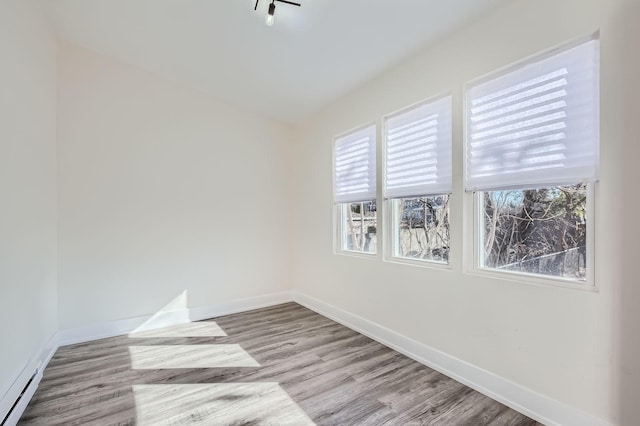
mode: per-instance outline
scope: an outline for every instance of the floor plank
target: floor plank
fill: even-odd
[[[481,394],[366,337],[294,303],[277,306],[159,330],[147,330],[123,336],[59,348],[44,373],[43,380],[23,416],[20,425],[299,425],[495,425],[534,426],[536,422]]]

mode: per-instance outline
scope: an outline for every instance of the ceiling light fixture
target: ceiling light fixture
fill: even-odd
[[[272,2],[269,6],[268,11],[266,18],[266,25],[271,27],[274,23],[275,6],[275,2],[273,0]]]
[[[296,2],[285,0],[271,0],[271,3],[269,5],[268,12],[266,18],[266,25],[271,27],[274,23],[275,17],[275,7],[276,7],[275,3],[276,1],[300,7],[302,5]],[[254,10],[257,10],[258,5],[260,0],[256,0]]]

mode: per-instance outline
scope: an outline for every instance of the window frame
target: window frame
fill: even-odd
[[[586,186],[586,218],[586,277],[584,281],[578,281],[568,278],[514,271],[501,270],[493,268],[482,267],[481,262],[483,254],[483,229],[484,225],[482,212],[483,202],[481,194],[485,191],[476,191],[465,194],[472,199],[472,222],[473,236],[469,255],[472,260],[472,264],[466,272],[475,275],[518,282],[528,284],[569,288],[592,292],[599,292],[595,280],[595,208],[594,201],[597,195],[597,183],[589,182]]]
[[[376,224],[376,251],[372,253],[368,252],[345,249],[344,244],[346,240],[346,230],[345,225],[346,208],[352,204],[358,204],[356,203],[335,203],[334,212],[334,225],[335,229],[334,244],[334,253],[351,256],[371,258],[377,258],[380,250],[379,247],[379,240],[378,236],[379,222],[378,208],[376,208],[375,216]],[[367,203],[375,200],[369,200],[362,203]]]
[[[378,201],[379,190],[379,132],[380,128],[377,122],[372,121],[347,130],[334,136],[332,142],[332,185],[333,249],[333,254],[372,260],[377,259],[381,253],[380,224],[380,205]],[[336,202],[336,167],[335,163],[336,153],[336,142],[340,139],[350,135],[364,130],[373,126],[375,136],[374,145],[375,152],[376,192],[376,197],[364,202],[376,200],[377,207],[375,212],[377,232],[376,252],[372,253],[344,249],[344,231],[343,222],[345,211],[345,206],[352,204],[354,202]]]
[[[487,278],[503,280],[529,285],[548,286],[556,288],[563,288],[598,293],[599,289],[596,280],[596,258],[595,254],[596,224],[596,201],[598,197],[599,181],[587,181],[586,186],[586,215],[587,219],[586,228],[586,280],[581,282],[567,278],[513,271],[508,271],[481,267],[481,259],[483,248],[483,233],[482,198],[480,194],[485,191],[469,191],[464,188],[464,203],[463,209],[464,225],[463,229],[470,229],[473,233],[464,232],[463,243],[463,273]],[[551,57],[562,52],[593,40],[600,40],[599,31],[594,33],[571,40],[534,54],[473,79],[464,84],[462,88],[462,125],[463,141],[462,145],[463,181],[467,185],[467,164],[469,129],[467,124],[469,112],[467,108],[468,102],[469,88],[518,69],[523,66]],[[562,184],[551,184],[546,187],[554,187]],[[601,119],[596,124],[598,131]]]
[[[455,263],[450,251],[448,262],[442,262],[425,259],[419,259],[396,256],[396,234],[394,230],[396,215],[394,204],[395,200],[425,197],[430,195],[424,195],[415,197],[389,198],[384,191],[386,176],[386,160],[387,128],[388,119],[426,104],[450,97],[451,105],[451,150],[450,154],[453,169],[456,163],[453,151],[455,127],[456,101],[453,90],[449,90],[423,99],[386,114],[382,117],[381,136],[381,142],[380,147],[382,160],[380,164],[382,171],[379,178],[382,189],[382,203],[378,203],[381,208],[383,220],[377,222],[382,225],[382,244],[378,243],[378,247],[382,247],[382,258],[384,262],[448,271],[453,271]],[[453,189],[449,194],[449,224],[451,228],[451,201],[454,196]],[[450,237],[450,250],[451,248],[451,235]]]
[[[385,234],[383,250],[384,254],[383,259],[384,262],[393,263],[404,265],[416,266],[425,268],[450,271],[454,269],[454,262],[451,255],[451,250],[449,253],[449,258],[447,262],[438,261],[427,259],[418,259],[399,256],[395,255],[397,247],[395,227],[397,212],[394,204],[404,198],[398,198],[396,199],[385,199],[384,203],[383,212],[385,227],[384,225]],[[449,212],[449,225],[451,228],[451,218]],[[453,194],[448,194],[450,198],[450,202]],[[451,235],[449,244],[451,245]],[[451,208],[449,203],[449,209]]]

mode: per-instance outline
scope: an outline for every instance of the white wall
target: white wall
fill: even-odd
[[[613,330],[614,334],[612,360],[614,375],[609,398],[621,425],[640,425],[640,279],[638,273],[638,252],[640,237],[640,222],[637,217],[640,210],[640,199],[637,195],[640,178],[640,138],[638,134],[638,119],[640,115],[640,84],[638,79],[640,75],[640,50],[638,46],[640,39],[640,0],[627,0],[622,2],[623,6],[614,9],[607,34],[611,39],[608,51],[604,52],[606,86],[612,107],[608,112],[609,124],[607,138],[604,142],[615,147],[610,154],[617,167],[618,189],[612,192],[606,211],[615,213],[611,221],[619,226],[613,226],[613,238],[620,247],[620,254],[611,267],[619,270],[619,281],[612,280],[608,283],[614,289],[613,318]]]
[[[640,424],[640,332],[640,288],[637,284],[638,197],[628,197],[640,180],[640,150],[634,124],[638,116],[640,61],[637,48],[640,5],[636,0],[517,0],[421,53],[315,115],[299,127],[293,146],[289,129],[79,47],[63,44],[56,70],[56,47],[34,1],[4,0],[0,2],[0,181],[0,339],[6,343],[0,351],[0,415],[22,387],[18,385],[30,375],[42,348],[59,327],[66,328],[154,313],[173,300],[191,306],[203,306],[289,289],[292,273],[297,289],[562,402],[620,425]],[[599,294],[473,276],[463,272],[464,249],[469,243],[469,197],[463,194],[462,173],[461,88],[465,81],[600,28],[602,41],[602,176],[596,207],[596,278]],[[443,271],[383,263],[332,254],[331,142],[334,135],[417,101],[451,89],[458,109],[455,124],[455,191],[452,208],[453,271]],[[56,176],[56,72],[58,77],[58,180]],[[297,232],[290,234],[289,221],[294,220]],[[59,264],[56,225],[59,215]],[[56,180],[60,186],[57,212]],[[241,208],[250,198],[251,208]]]
[[[629,123],[620,123],[624,100],[633,108],[629,91],[638,92],[637,76],[625,70],[632,64],[637,68],[637,2],[633,0],[521,0],[512,2],[429,49],[422,52],[321,111],[298,127],[295,198],[297,228],[294,283],[300,291],[395,331],[598,418],[625,424],[640,424],[633,399],[638,400],[637,335],[632,326],[638,323],[637,288],[630,288],[637,275],[626,273],[635,260],[631,250],[638,242],[637,200],[628,201],[629,192],[638,182],[637,155],[628,155],[630,149],[637,154],[637,136]],[[472,244],[471,198],[463,189],[462,87],[465,82],[537,53],[579,37],[587,36],[601,28],[602,54],[602,176],[596,204],[596,272],[597,293],[488,278],[463,272]],[[454,126],[454,192],[451,209],[452,270],[427,269],[383,262],[380,254],[373,260],[332,254],[332,138],[337,134],[373,120],[380,124],[382,115],[445,91],[453,91],[455,109]],[[622,325],[614,320],[614,300],[625,284],[636,301],[625,301],[624,333],[617,340],[622,349],[612,354],[613,333]],[[616,378],[621,358],[628,365],[621,378]],[[615,395],[622,389],[627,402],[623,408]],[[616,217],[622,205],[630,205],[619,221]],[[629,241],[624,252],[619,241]]]
[[[56,236],[57,232],[56,143],[56,44],[36,2],[28,0],[2,0],[0,4],[0,162],[0,342],[0,422],[34,371],[42,350],[57,329],[56,261],[57,253]]]
[[[290,129],[276,123],[225,105],[199,93],[73,45],[61,44],[59,60],[59,258],[59,305],[61,330],[100,322],[153,314],[186,291],[186,303],[178,301],[171,308],[210,306],[230,301],[289,289],[289,155]]]

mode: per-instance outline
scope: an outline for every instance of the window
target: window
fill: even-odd
[[[586,206],[587,190],[584,184],[549,188],[522,190],[488,191],[482,193],[481,210],[483,217],[481,227],[483,248],[481,262],[482,267],[500,270],[561,277],[567,279],[582,281],[586,280],[586,219]]]
[[[339,251],[375,254],[377,249],[376,182],[376,126],[370,126],[337,138],[334,144],[334,194],[337,213],[337,247]]]
[[[392,211],[391,216],[393,237],[392,246],[392,257],[421,260],[447,263],[449,258],[449,194],[444,194],[437,196],[427,196],[416,198],[403,198],[391,200]]]
[[[347,251],[367,253],[375,254],[377,250],[377,242],[376,233],[377,229],[376,206],[375,200],[370,201],[355,203],[345,203],[341,205],[341,232],[342,250]]]
[[[599,40],[590,41],[541,58],[469,87],[467,93],[466,190],[476,192],[478,207],[478,267],[487,269],[548,276],[584,283],[589,275],[588,239],[590,215],[588,199],[593,196],[592,183],[598,181],[599,147],[599,73]]]
[[[448,263],[449,255],[449,195],[452,189],[451,96],[431,100],[389,116],[385,120],[385,170],[384,191],[389,213],[390,242],[389,253],[395,259],[426,261]]]

